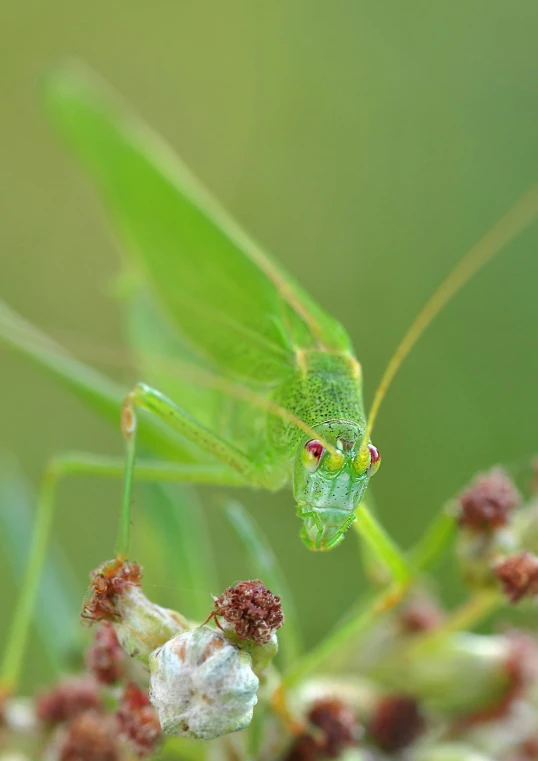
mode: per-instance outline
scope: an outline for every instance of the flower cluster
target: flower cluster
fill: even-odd
[[[39,738],[45,758],[54,761],[127,761],[149,757],[172,736],[177,739],[172,751],[225,761],[248,758],[258,761],[498,761],[538,761],[538,639],[530,633],[507,628],[487,635],[461,629],[461,623],[475,624],[503,595],[513,604],[538,597],[538,502],[525,504],[505,472],[495,469],[479,476],[460,495],[455,516],[457,559],[473,598],[459,611],[446,611],[431,591],[434,585],[425,579],[389,596],[367,611],[341,651],[321,649],[317,672],[290,682],[279,671],[277,634],[285,621],[280,599],[258,579],[240,581],[213,598],[213,608],[202,625],[149,600],[142,589],[142,569],[134,562],[113,560],[94,570],[82,613],[83,621],[98,625],[85,655],[86,672],[62,680],[33,700],[34,738]],[[16,725],[10,699],[4,705],[3,720],[8,732]],[[190,744],[214,740],[207,753]]]
[[[47,691],[37,697],[35,703],[35,715],[44,734],[48,739],[50,755],[60,761],[126,761],[134,756],[141,759],[152,755],[162,741],[162,730],[156,713],[149,702],[146,691],[128,679],[124,662],[124,654],[115,635],[114,628],[103,622],[96,631],[94,643],[88,648],[86,661],[92,673],[63,679]],[[117,692],[116,683],[122,688]]]

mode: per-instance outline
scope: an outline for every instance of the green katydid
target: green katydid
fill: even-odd
[[[392,543],[361,503],[370,479],[380,466],[380,455],[370,438],[380,404],[399,366],[429,323],[470,277],[538,216],[538,187],[522,198],[460,262],[427,303],[400,343],[379,385],[368,418],[363,405],[361,368],[344,328],[320,308],[283,269],[272,261],[227,215],[164,144],[89,74],[69,68],[52,77],[47,90],[47,109],[101,189],[131,267],[149,288],[144,294],[158,324],[175,338],[178,334],[202,370],[191,378],[237,400],[224,431],[218,427],[218,416],[199,403],[187,411],[156,389],[140,382],[128,395],[123,405],[122,428],[127,440],[127,463],[104,457],[67,458],[54,463],[50,484],[63,472],[85,471],[105,475],[125,475],[124,499],[117,555],[128,553],[132,479],[136,477],[276,489],[292,482],[304,543],[313,550],[329,550],[338,545],[359,514],[359,528],[389,566],[403,578],[407,571]],[[0,311],[0,331],[8,341],[51,367],[55,362],[48,345],[21,320]],[[21,608],[21,621],[28,618],[49,523],[48,518],[36,541],[29,573],[32,579]],[[138,422],[147,433],[151,451],[166,454],[167,461],[135,461]],[[117,405],[117,391],[97,381],[92,391],[109,414]],[[54,372],[71,380],[80,374],[74,362],[60,354]],[[45,490],[44,509],[50,518],[53,486]]]
[[[243,421],[225,437],[197,420],[157,390],[141,383],[129,394],[124,409],[133,439],[137,407],[150,411],[220,463],[215,472],[215,483],[247,484],[275,490],[292,480],[298,514],[303,520],[302,539],[311,550],[329,550],[337,545],[352,522],[372,474],[378,470],[381,457],[369,439],[379,404],[397,367],[426,324],[475,269],[535,216],[538,196],[535,191],[515,208],[464,261],[407,334],[378,390],[368,422],[363,407],[361,368],[344,328],[328,315],[234,223],[154,134],[111,98],[88,76],[69,72],[55,79],[47,97],[51,114],[100,187],[122,241],[165,310],[168,319],[198,353],[208,359],[215,373],[242,385],[248,402],[248,389],[263,403],[251,413],[255,418],[247,440],[240,429]]]

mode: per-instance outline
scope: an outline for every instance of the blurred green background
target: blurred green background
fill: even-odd
[[[121,348],[121,324],[112,288],[119,259],[93,190],[50,131],[38,103],[39,78],[48,67],[69,56],[83,59],[107,79],[158,129],[241,223],[294,273],[314,296],[348,327],[364,370],[368,402],[392,350],[418,309],[456,261],[538,177],[538,4],[533,0],[370,1],[351,0],[195,1],[177,0],[95,0],[90,5],[49,0],[3,0],[0,9],[0,224],[1,296],[18,311],[84,356],[85,348]],[[404,546],[413,542],[433,515],[475,472],[497,462],[527,461],[537,448],[538,308],[538,224],[521,236],[462,292],[432,326],[405,365],[382,409],[374,439],[385,459],[375,483],[376,502],[384,522]],[[35,485],[50,454],[67,448],[121,453],[121,437],[23,360],[1,350],[0,447],[15,456]],[[296,538],[300,527],[289,491],[274,496],[245,492],[240,497],[268,534],[294,590],[307,643],[314,642],[333,625],[364,584],[352,536],[334,554],[311,555]],[[73,478],[62,486],[55,532],[72,565],[71,579],[82,595],[89,569],[112,554],[121,485]],[[200,493],[215,542],[221,588],[195,590],[203,599],[249,573],[238,542],[226,524],[210,490]],[[135,523],[135,555],[146,567],[150,593],[172,605],[181,597],[181,579],[171,578],[164,564],[147,565],[141,534]],[[0,560],[1,640],[15,600],[15,585],[5,557]],[[48,669],[34,635],[26,669],[27,680],[40,681]],[[452,577],[440,569],[438,579],[452,601],[459,593]],[[116,365],[106,371],[129,382],[139,379]]]

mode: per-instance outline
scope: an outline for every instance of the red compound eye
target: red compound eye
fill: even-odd
[[[370,476],[374,475],[377,471],[380,465],[381,461],[381,456],[377,448],[373,445],[369,443],[368,447],[370,454],[371,459],[370,461],[370,465],[368,469],[368,475]]]
[[[303,452],[303,463],[307,469],[313,472],[317,469],[322,456],[325,451],[325,448],[321,442],[315,439],[306,442]]]

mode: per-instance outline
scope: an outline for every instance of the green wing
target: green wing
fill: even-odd
[[[195,349],[223,370],[242,378],[270,382],[280,379],[293,366],[295,347],[323,347],[330,350],[349,349],[349,339],[341,326],[318,307],[223,211],[166,145],[131,113],[91,74],[77,68],[59,70],[46,86],[46,103],[54,121],[65,135],[100,187],[127,254],[149,282],[154,296],[171,322]]]

